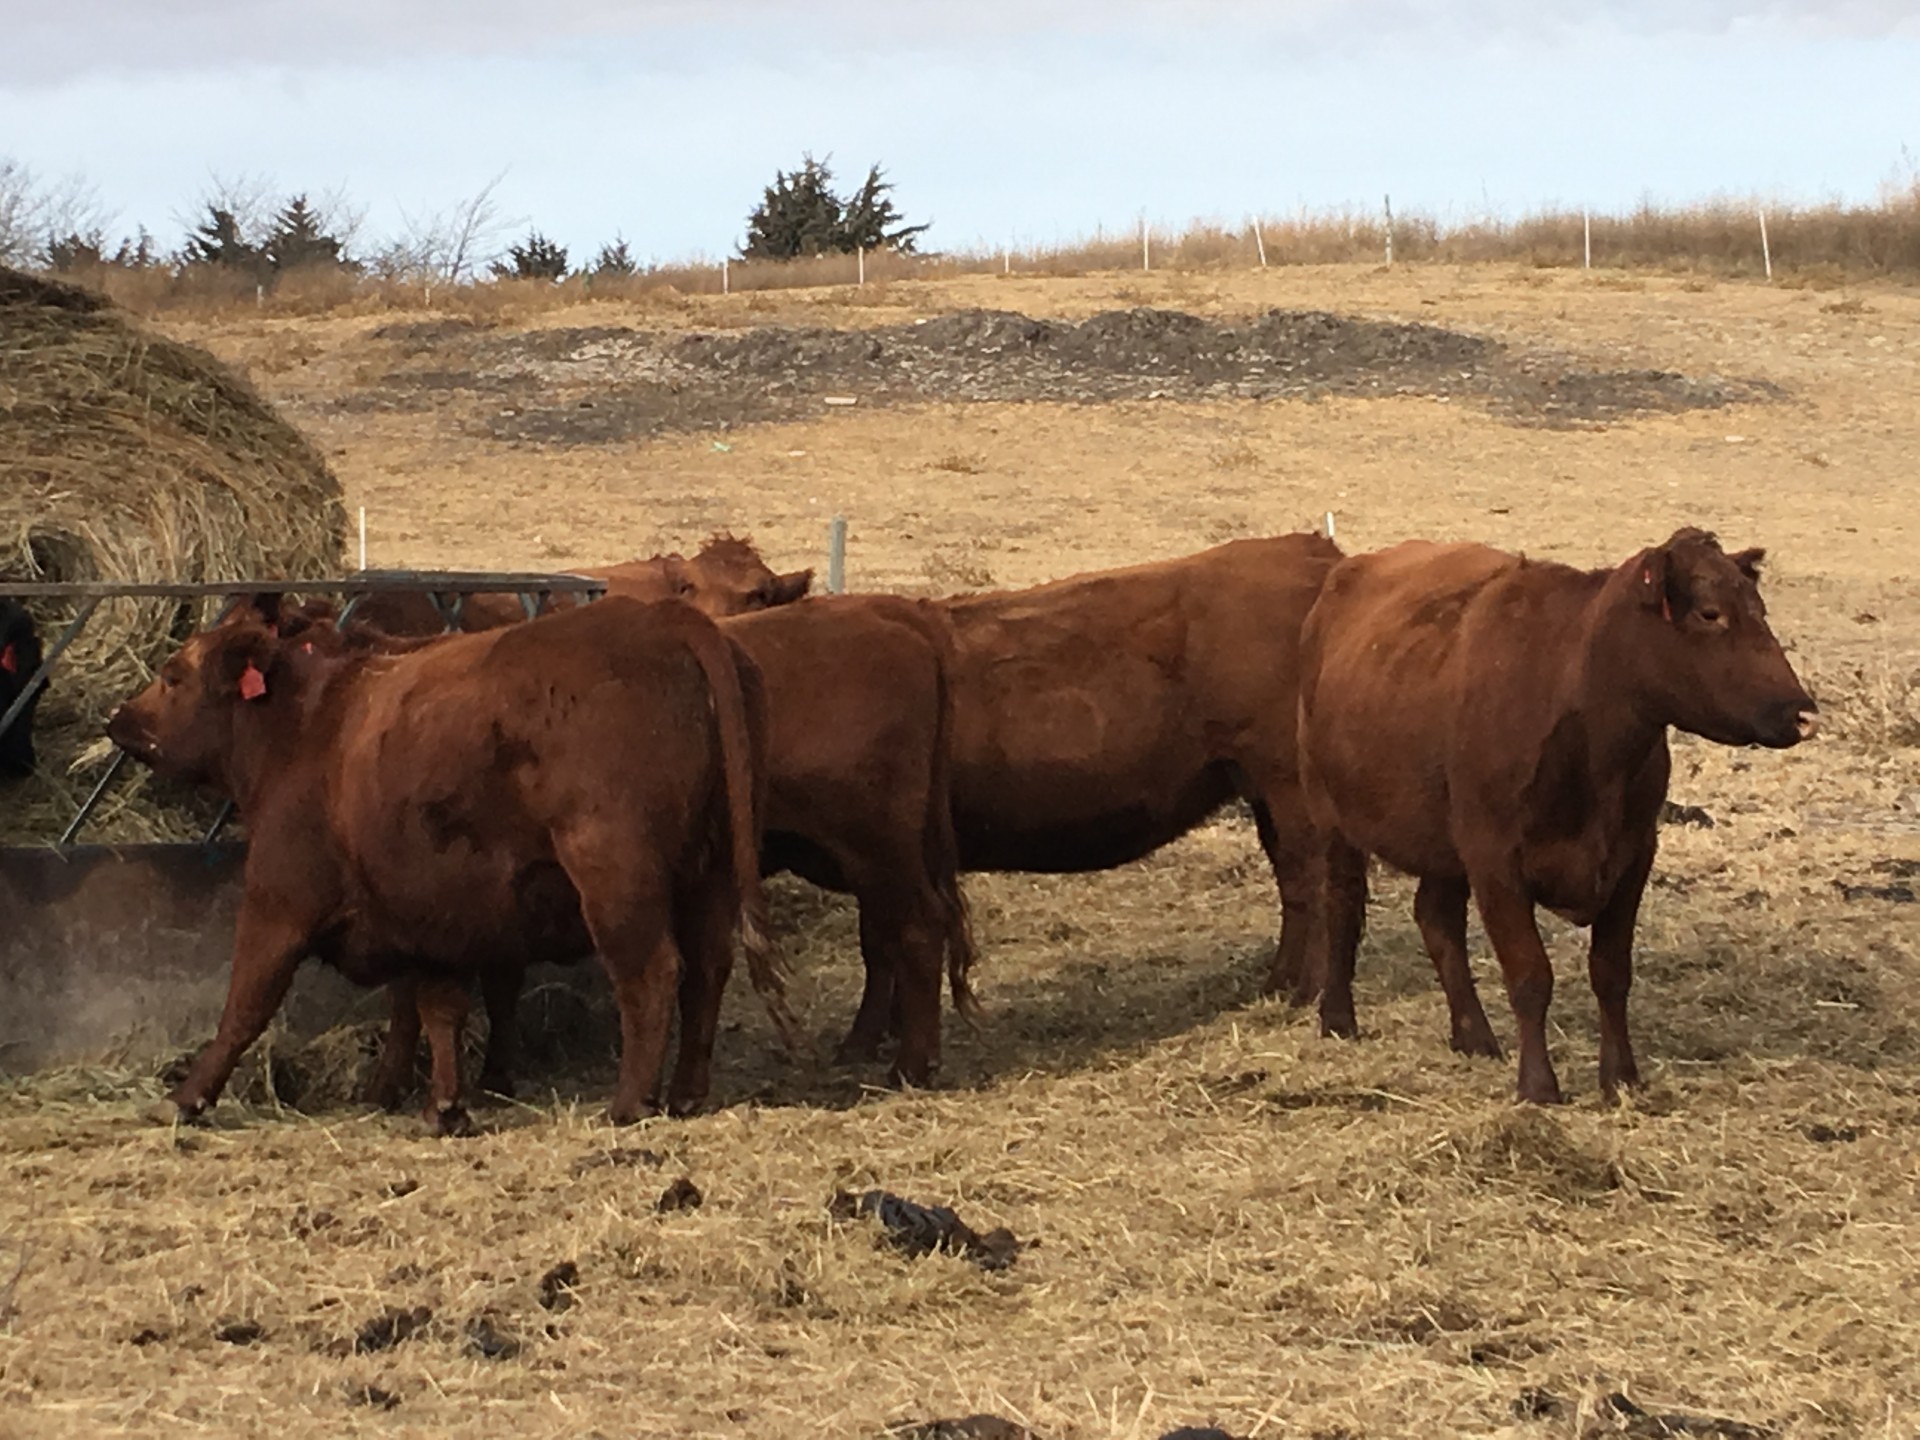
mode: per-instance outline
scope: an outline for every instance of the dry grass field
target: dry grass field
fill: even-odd
[[[1309,1018],[1254,997],[1275,917],[1251,827],[1230,815],[1135,867],[1086,878],[971,876],[988,1026],[953,1030],[940,1089],[895,1095],[871,1073],[783,1059],[744,984],[731,996],[711,1115],[615,1132],[597,1122],[609,1057],[590,1045],[460,1142],[314,1094],[295,1112],[254,1087],[204,1129],[169,1134],[135,1118],[159,1082],[121,1066],[35,1077],[0,1088],[0,1434],[877,1436],[890,1424],[993,1411],[1054,1440],[1135,1437],[1211,1422],[1238,1436],[1920,1435],[1920,428],[1920,295],[1504,268],[1342,268],[1045,280],[989,277],[506,312],[482,323],[423,314],[172,323],[246,371],[325,451],[368,521],[371,564],[552,569],[693,545],[714,528],[750,532],[779,568],[823,561],[828,517],[849,517],[851,587],[928,593],[1019,584],[1304,526],[1330,511],[1349,549],[1415,536],[1472,537],[1579,564],[1611,563],[1689,522],[1771,550],[1766,591],[1777,628],[1829,716],[1821,739],[1792,753],[1726,751],[1680,736],[1673,797],[1716,823],[1669,827],[1641,926],[1634,1010],[1648,1090],[1617,1110],[1596,1101],[1594,1013],[1577,933],[1554,924],[1556,1054],[1573,1102],[1552,1113],[1514,1106],[1510,1065],[1455,1058],[1402,880],[1377,883],[1358,987],[1363,1040],[1323,1042]],[[948,364],[911,332],[981,306],[1065,324],[1145,305],[1236,325],[1276,307],[1345,316],[1312,373],[1155,378],[1140,359],[1215,332],[1145,317],[1096,328],[1083,371],[1009,370],[992,326],[957,329],[972,359]],[[775,907],[822,1054],[850,1018],[859,978],[850,910],[795,883],[777,886]],[[828,1202],[879,1186],[1033,1242],[1002,1272],[944,1254],[909,1259]],[[1512,1028],[1480,939],[1476,966],[1498,1030]],[[365,1027],[293,1059],[353,1061]],[[661,1213],[656,1199],[685,1175],[705,1204]],[[756,326],[871,332],[791,343]]]

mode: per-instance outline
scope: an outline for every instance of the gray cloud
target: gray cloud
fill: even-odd
[[[1393,42],[1543,40],[1600,27],[1647,33],[1709,34],[1765,27],[1859,36],[1920,34],[1920,0],[1595,0],[1577,7],[1516,0],[1263,0],[983,0],[967,6],[898,4],[881,13],[867,0],[818,0],[801,10],[785,0],[552,0],[532,8],[519,0],[72,0],[10,17],[8,43],[0,52],[0,85],[20,89],[109,74],[223,70],[250,65],[308,68],[481,55],[514,56],[587,40],[630,41],[644,58],[648,40],[661,44],[663,63],[699,61],[705,47],[791,56],[797,45],[872,53],[954,42],[1014,55],[1038,36],[1136,37],[1304,48]]]

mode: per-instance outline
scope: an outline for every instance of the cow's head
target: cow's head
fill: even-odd
[[[30,614],[13,602],[0,600],[0,716],[10,709],[38,669],[42,658],[41,646]],[[31,734],[35,711],[45,690],[44,684],[5,732],[0,732],[0,776],[23,776],[31,772],[36,761]]]
[[[645,600],[677,598],[716,618],[748,613],[798,601],[808,593],[814,572],[810,569],[784,574],[773,572],[749,541],[724,534],[712,536],[692,559],[669,554],[612,568],[610,592]]]
[[[106,731],[115,744],[164,775],[194,783],[215,783],[227,780],[240,716],[247,707],[269,704],[290,681],[284,650],[294,642],[283,640],[277,629],[277,608],[263,601],[240,606],[219,624],[188,639],[141,692],[115,709]]]
[[[1755,548],[1728,555],[1710,533],[1688,528],[1630,560],[1624,574],[1636,601],[1633,650],[1640,686],[1660,713],[1656,718],[1719,743],[1784,748],[1811,737],[1819,727],[1817,706],[1794,672],[1769,625],[1758,585],[1763,550]]]

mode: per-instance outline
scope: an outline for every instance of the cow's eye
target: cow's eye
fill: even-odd
[[[1722,613],[1718,608],[1709,606],[1701,609],[1699,613],[1701,620],[1709,624],[1718,624],[1722,618]]]

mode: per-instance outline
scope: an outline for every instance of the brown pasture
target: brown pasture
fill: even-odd
[[[1669,826],[1641,925],[1634,1017],[1650,1087],[1620,1109],[1601,1109],[1580,936],[1549,926],[1561,984],[1553,1044],[1573,1103],[1552,1113],[1513,1105],[1509,1065],[1456,1058],[1400,880],[1378,884],[1359,968],[1360,1042],[1323,1042],[1310,1018],[1255,998],[1276,916],[1250,826],[1231,814],[1129,870],[1089,877],[971,876],[987,1028],[953,1027],[942,1088],[894,1095],[871,1074],[782,1059],[746,987],[731,997],[710,1116],[613,1132],[597,1123],[611,1055],[538,1073],[541,1088],[459,1143],[325,1097],[284,1108],[258,1083],[203,1130],[164,1132],[135,1118],[160,1082],[126,1063],[32,1077],[0,1089],[0,1434],[398,1434],[871,1436],[890,1423],[993,1410],[1050,1437],[1141,1437],[1211,1421],[1238,1435],[1339,1437],[1616,1434],[1605,1395],[1799,1436],[1912,1435],[1920,1422],[1920,600],[1920,295],[1570,272],[1348,267],[1047,280],[991,277],[596,305],[498,319],[484,336],[537,356],[545,330],[893,326],[977,306],[1072,318],[1143,304],[1226,318],[1283,306],[1440,325],[1587,367],[1770,382],[1777,398],[1542,426],[1463,394],[825,403],[803,389],[781,420],[622,439],[516,438],[501,412],[578,407],[605,388],[589,369],[511,367],[484,385],[420,381],[450,332],[377,337],[392,315],[175,325],[236,363],[324,448],[354,507],[367,506],[372,564],[554,569],[690,545],[718,527],[751,533],[779,569],[822,563],[828,517],[849,517],[852,587],[927,592],[1026,583],[1334,518],[1351,549],[1419,535],[1478,539],[1580,564],[1611,562],[1689,522],[1768,549],[1771,617],[1829,716],[1820,740],[1792,753],[1730,752],[1679,738],[1673,797],[1716,823]],[[881,1186],[1037,1243],[1001,1273],[944,1254],[909,1260],[827,1208],[835,1190]],[[860,980],[849,907],[786,883],[775,900],[804,1015],[824,1054],[851,1013]],[[362,1064],[366,1025],[278,1059],[310,1074]],[[1503,1039],[1512,1029],[1478,933],[1475,964]],[[684,1175],[705,1204],[659,1214],[656,1199]]]

